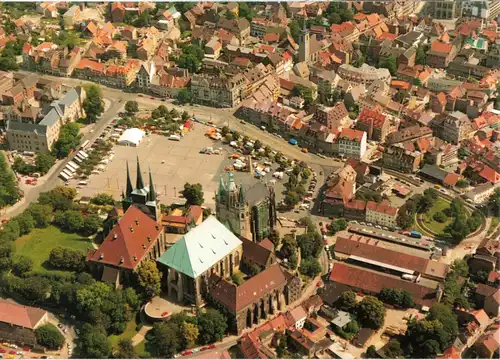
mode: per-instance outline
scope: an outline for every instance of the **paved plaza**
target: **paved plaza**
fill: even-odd
[[[197,123],[194,129],[190,132],[180,141],[173,141],[164,136],[156,135],[145,136],[141,143],[136,147],[131,147],[115,145],[113,149],[115,155],[104,171],[90,176],[88,184],[78,189],[80,196],[93,196],[97,193],[102,192],[110,193],[117,201],[126,187],[126,164],[128,160],[132,181],[135,186],[136,172],[136,157],[139,157],[144,183],[149,184],[148,172],[150,167],[157,193],[163,204],[170,204],[176,202],[184,203],[181,192],[185,183],[200,183],[203,188],[205,201],[204,205],[213,209],[215,208],[215,194],[220,176],[224,173],[224,168],[232,164],[233,160],[229,159],[229,155],[233,152],[230,148],[212,140],[205,136],[206,127]],[[242,184],[247,189],[259,181],[248,173],[244,172],[236,172],[234,176],[236,184]],[[205,147],[223,148],[220,155],[208,155],[198,153]],[[277,194],[281,193],[283,180],[279,181],[276,186]],[[70,181],[70,186],[76,186],[79,180],[75,179]],[[269,181],[272,177],[268,173],[263,181]]]

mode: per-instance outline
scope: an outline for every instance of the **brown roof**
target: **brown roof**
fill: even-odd
[[[19,305],[15,303],[0,299],[0,322],[30,329],[35,329],[38,324],[47,313],[46,311],[38,308],[30,307]]]
[[[358,122],[365,123],[363,124],[369,125],[373,120],[373,128],[381,129],[383,126],[386,120],[386,115],[382,114],[375,110],[370,109],[366,107],[363,107],[358,117]]]
[[[477,285],[476,290],[476,294],[478,294],[487,297],[493,295],[497,290],[497,288],[488,285],[482,284],[481,283]]]
[[[395,216],[398,212],[398,208],[392,207],[390,206],[388,201],[384,201],[380,203],[377,203],[373,201],[369,201],[366,206],[366,210],[374,211],[379,213],[383,213],[391,216]]]
[[[368,292],[378,294],[384,288],[402,289],[411,293],[415,302],[422,306],[430,306],[437,301],[436,297],[435,290],[418,284],[396,278],[380,273],[356,267],[343,263],[335,263],[330,276],[331,281]],[[336,244],[335,249],[338,248]]]
[[[135,206],[130,206],[117,224],[116,224],[98,249],[93,251],[87,256],[87,260],[129,269],[134,269],[144,256],[154,244],[162,230],[155,221]]]
[[[365,211],[366,206],[366,202],[364,200],[354,199],[352,200],[346,204],[345,203],[345,208],[351,209],[354,210],[360,210]]]
[[[360,257],[390,265],[416,271],[420,273],[442,278],[444,279],[448,270],[448,265],[421,257],[400,252],[390,249],[378,246],[379,240],[374,239],[361,236],[351,236],[350,238],[338,237],[335,246],[335,252],[343,253],[348,255]]]
[[[267,238],[265,238],[258,244],[262,247],[263,247],[268,250],[272,252],[274,249],[274,245],[272,241]]]
[[[240,237],[243,247],[243,257],[261,266],[266,266],[270,256],[272,255],[272,251],[269,250],[257,243],[247,239]]]
[[[216,282],[210,292],[211,296],[215,298],[219,302],[225,305],[231,312],[237,312],[244,308],[263,296],[282,286],[287,283],[287,277],[284,270],[277,264],[273,264],[265,270],[246,281],[238,287],[220,278],[213,274],[211,280]]]

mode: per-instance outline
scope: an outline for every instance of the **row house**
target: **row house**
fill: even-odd
[[[381,113],[374,109],[363,108],[360,113],[357,120],[356,124],[356,128],[367,133],[367,139],[383,143],[390,131],[390,121],[386,115]]]
[[[354,86],[359,84],[363,84],[367,86],[371,85],[374,82],[379,80],[385,83],[389,84],[392,78],[392,77],[388,69],[382,68],[379,69],[365,64],[363,64],[359,69],[351,65],[343,64],[339,68],[337,73],[340,78]]]
[[[357,159],[361,159],[364,155],[366,151],[367,139],[366,132],[358,130],[354,130],[349,128],[343,128],[338,135],[334,142],[333,147],[334,152],[343,157],[348,157]]]
[[[324,125],[331,131],[340,128],[348,126],[350,122],[349,114],[343,102],[338,102],[334,107],[329,107],[322,105],[318,105],[313,119]]]
[[[140,69],[141,62],[136,59],[130,59],[126,62],[116,63],[111,62],[105,63],[101,63],[87,59],[82,59],[75,69],[75,76],[80,78],[92,80],[103,84],[119,88],[124,88],[129,87],[135,82],[137,73]]]
[[[412,173],[416,172],[419,168],[422,158],[422,153],[415,151],[410,151],[406,150],[402,144],[397,144],[390,146],[386,147],[382,155],[382,161],[383,167],[398,171],[405,173]]]
[[[222,29],[234,34],[241,42],[245,41],[250,35],[251,28],[250,24],[247,19],[243,18],[235,19],[228,19],[224,17],[220,17],[216,25],[217,28]]]
[[[67,47],[61,48],[54,44],[45,42],[36,47],[26,44],[23,48],[23,61],[22,66],[29,70],[42,72],[61,77],[68,77],[72,75],[75,67],[82,58],[83,49],[75,46],[70,52]]]
[[[180,91],[188,86],[190,82],[190,78],[189,73],[187,69],[173,68],[166,69],[162,67],[153,77],[151,82],[150,89],[152,93],[162,97],[171,98],[175,98]]]
[[[366,221],[370,223],[378,224],[378,225],[390,228],[395,228],[397,225],[396,220],[398,213],[398,208],[390,206],[389,201],[385,200],[380,203],[377,203],[373,201],[368,201],[366,205]]]
[[[266,34],[270,33],[274,33],[279,35],[285,31],[286,26],[284,27],[281,25],[273,22],[267,19],[261,18],[253,18],[250,24],[250,35],[254,37],[263,38]]]
[[[248,81],[241,73],[230,77],[218,76],[218,77],[194,74],[191,79],[191,90],[193,97],[193,101],[201,103],[208,104],[220,107],[236,107],[244,98],[244,94],[246,90]]]

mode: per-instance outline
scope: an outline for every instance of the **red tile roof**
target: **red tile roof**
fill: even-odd
[[[358,117],[358,122],[360,122],[364,124],[369,125],[372,120],[373,120],[373,127],[378,129],[382,128],[386,120],[386,115],[382,114],[377,111],[364,107],[363,108]]]
[[[448,54],[452,51],[453,45],[451,44],[444,43],[437,40],[436,40],[432,42],[431,47],[431,51],[439,53]]]
[[[392,207],[390,206],[388,201],[384,200],[383,202],[379,203],[377,203],[373,201],[368,201],[367,206],[366,204],[366,209],[372,211],[385,214],[392,216],[396,215],[398,211],[398,208]]]
[[[263,271],[246,281],[242,285],[237,286],[219,278],[220,279],[211,290],[210,293],[215,299],[223,304],[229,309],[236,312],[246,307],[256,300],[278,288],[286,284],[287,280],[286,274],[279,264],[274,264]]]
[[[458,181],[459,179],[460,181],[461,177],[459,174],[452,173],[448,173],[445,177],[443,181],[444,184],[452,186],[455,186]]]
[[[444,350],[442,355],[437,357],[437,359],[461,359],[461,355],[460,354],[454,346],[450,346],[450,347]]]
[[[279,41],[279,34],[275,33],[268,33],[264,35],[263,40],[267,42],[275,42]]]
[[[491,271],[489,274],[488,278],[488,282],[494,283],[499,280],[500,280],[500,271]]]
[[[437,301],[434,289],[428,288],[418,284],[396,278],[383,274],[367,270],[342,263],[335,263],[330,276],[330,281],[345,285],[371,293],[378,294],[384,288],[402,289],[407,291],[413,295],[414,302],[422,306],[430,306]]]
[[[390,265],[411,270],[416,271],[424,275],[427,274],[433,276],[444,278],[448,270],[448,265],[440,262],[417,256],[408,254],[387,248],[378,246],[379,241],[374,239],[357,235],[347,237],[338,237],[335,246],[335,252],[364,258]]]
[[[90,253],[87,257],[87,261],[91,261],[128,269],[135,269],[142,259],[156,243],[156,240],[162,231],[162,227],[157,224],[156,221],[134,206],[130,206],[122,217],[105,239],[99,248]]]
[[[29,329],[34,329],[42,319],[47,313],[46,311],[38,308],[31,307],[19,305],[15,303],[0,299],[0,322]]]
[[[343,128],[339,134],[339,138],[347,138],[352,141],[355,141],[359,143],[361,142],[364,132],[364,131],[349,129],[351,128]]]

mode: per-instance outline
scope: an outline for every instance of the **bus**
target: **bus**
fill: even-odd
[[[81,145],[80,150],[86,149],[87,147],[90,143],[90,142],[89,140],[85,140],[87,141],[83,141],[85,142]]]

